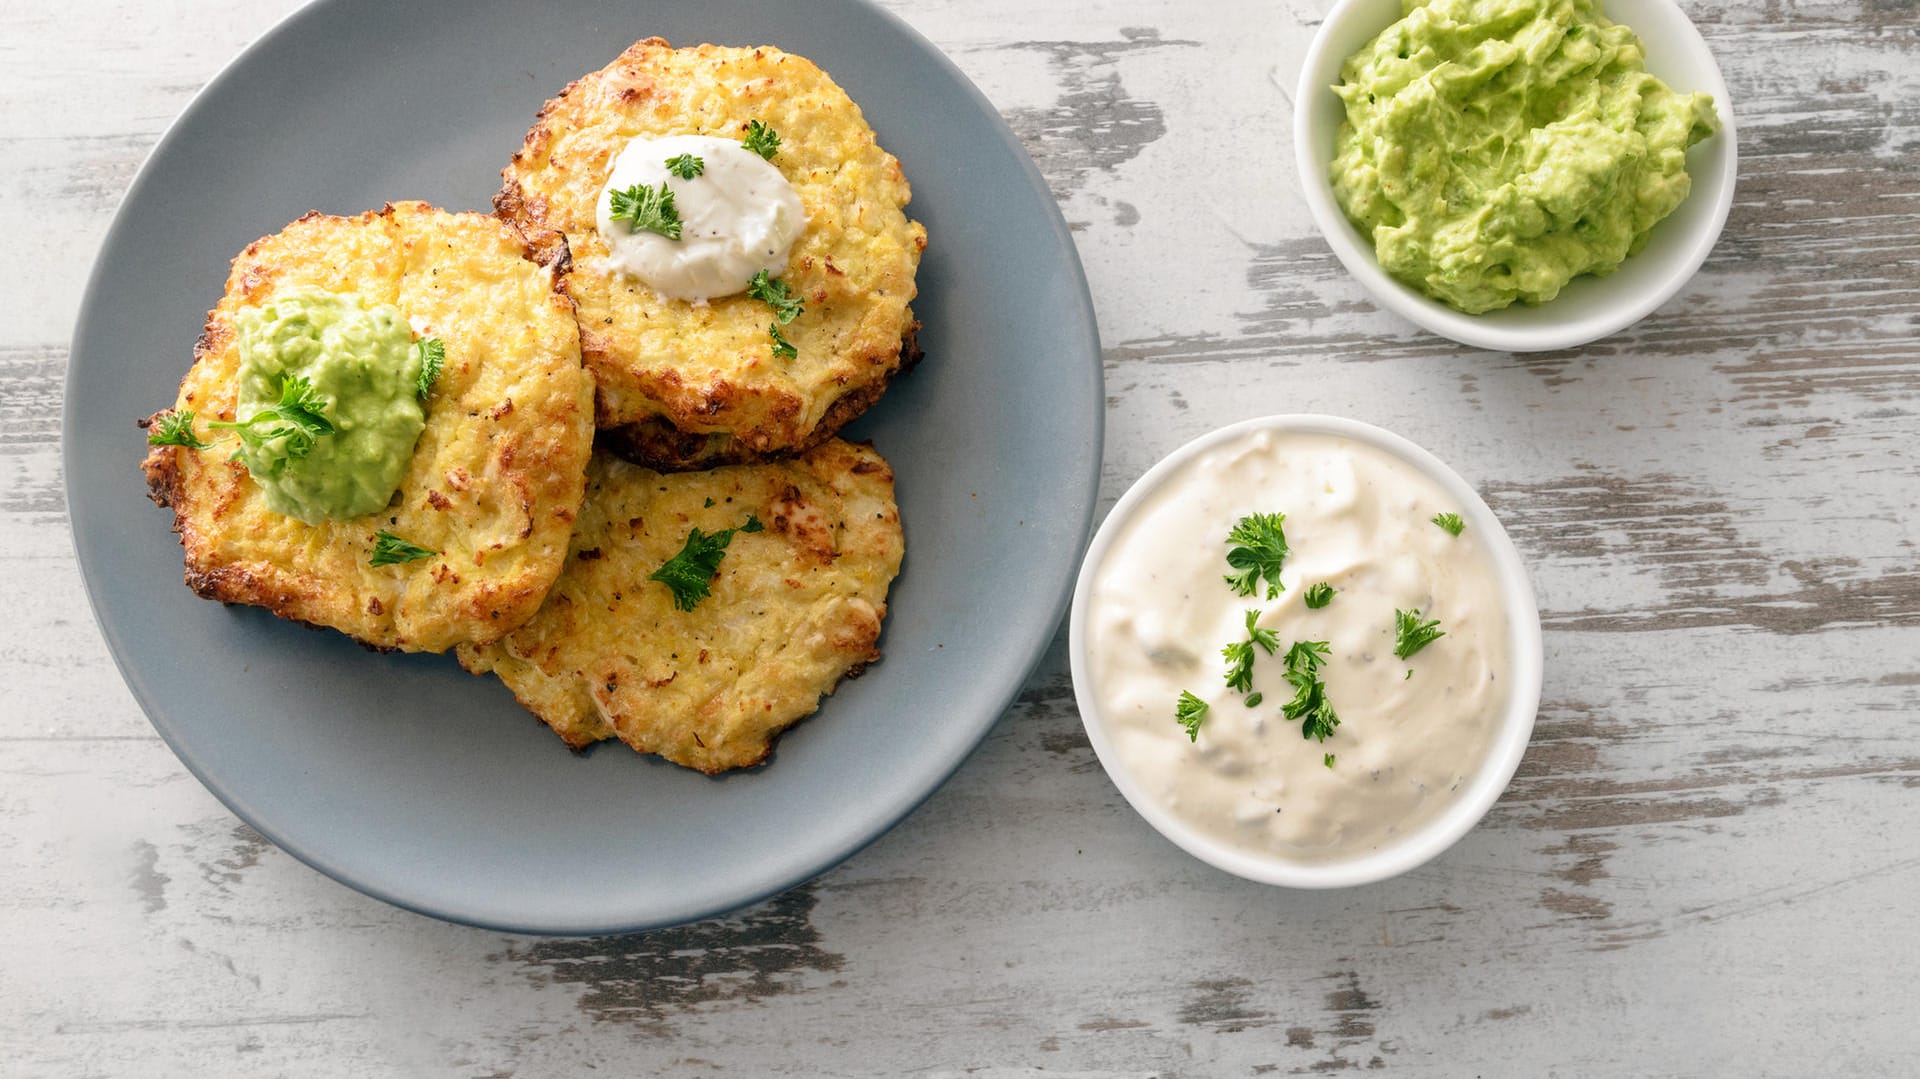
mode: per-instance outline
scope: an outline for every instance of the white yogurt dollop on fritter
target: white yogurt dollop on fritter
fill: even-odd
[[[596,206],[597,228],[614,265],[667,298],[698,302],[742,292],[760,270],[777,277],[785,271],[792,245],[804,228],[806,215],[801,199],[777,167],[735,140],[701,135],[681,135],[661,138],[635,137],[618,156]],[[672,192],[681,230],[677,240],[614,218],[614,194],[639,185],[657,189],[663,183]],[[668,162],[684,155],[700,160],[700,172],[688,179],[669,169]]]

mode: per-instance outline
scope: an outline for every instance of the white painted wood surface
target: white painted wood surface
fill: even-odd
[[[1452,347],[1376,310],[1334,262],[1296,198],[1289,91],[1325,2],[898,0],[890,5],[951,54],[1016,126],[1074,223],[1108,346],[1107,502],[1163,452],[1214,425],[1273,410],[1322,410],[1376,421],[1427,445],[1482,487],[1532,563],[1549,636],[1545,704],[1521,775],[1485,824],[1436,863],[1388,884],[1333,894],[1294,894],[1232,880],[1177,852],[1132,815],[1102,774],[1079,728],[1060,648],[956,778],[887,838],[816,882],[732,918],[641,936],[572,941],[517,938],[441,924],[363,898],[300,865],[235,820],[175,761],[123,688],[88,612],[67,536],[58,448],[61,383],[79,287],[125,185],[163,127],[219,65],[293,6],[290,0],[10,1],[0,10],[0,227],[10,258],[0,332],[0,977],[0,1075],[47,1075],[1065,1074],[1214,1076],[1376,1069],[1412,1075],[1908,1075],[1920,1070],[1920,563],[1920,462],[1920,8],[1905,1],[1684,0],[1723,63],[1742,126],[1740,191],[1723,241],[1698,280],[1639,328],[1580,351],[1519,358]]]

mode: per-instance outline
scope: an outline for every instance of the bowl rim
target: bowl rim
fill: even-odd
[[[1082,562],[1071,604],[1068,649],[1076,704],[1083,725],[1103,769],[1133,809],[1164,837],[1199,859],[1225,871],[1253,881],[1301,889],[1339,888],[1371,883],[1411,871],[1448,849],[1479,822],[1506,788],[1529,744],[1541,695],[1544,671],[1543,641],[1535,595],[1523,560],[1503,526],[1472,486],[1436,456],[1406,438],[1366,422],[1324,414],[1297,413],[1263,416],[1236,422],[1201,435],[1167,454],[1129,487],[1102,522]],[[1431,477],[1458,501],[1469,526],[1479,533],[1494,564],[1508,618],[1509,649],[1513,660],[1508,696],[1497,734],[1462,795],[1425,826],[1371,852],[1335,861],[1305,861],[1246,852],[1205,834],[1171,814],[1146,792],[1118,759],[1092,688],[1086,625],[1093,578],[1111,545],[1145,498],[1165,484],[1197,456],[1225,442],[1260,431],[1319,434],[1349,439],[1383,450]]]
[[[1335,201],[1327,171],[1334,132],[1315,122],[1316,103],[1328,94],[1345,56],[1332,56],[1332,38],[1381,0],[1340,0],[1322,22],[1306,52],[1293,99],[1294,157],[1304,196],[1319,231],[1337,257],[1376,303],[1428,331],[1468,346],[1507,352],[1530,352],[1572,348],[1608,337],[1642,320],[1677,294],[1701,267],[1717,243],[1729,215],[1738,177],[1738,144],[1732,98],[1713,53],[1691,20],[1674,0],[1632,0],[1664,9],[1683,31],[1667,43],[1691,55],[1707,78],[1696,88],[1711,93],[1720,122],[1720,150],[1714,156],[1719,182],[1717,196],[1707,214],[1696,221],[1693,234],[1656,268],[1649,261],[1633,265],[1632,271],[1647,279],[1623,300],[1576,318],[1540,326],[1510,326],[1497,320],[1498,311],[1472,316],[1432,299],[1384,272],[1373,249],[1357,231]]]

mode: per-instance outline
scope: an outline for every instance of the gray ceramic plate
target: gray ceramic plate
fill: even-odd
[[[896,18],[857,0],[678,3],[671,0],[570,0],[531,6],[514,0],[322,0],[301,10],[238,57],[182,114],[134,181],[95,265],[74,337],[65,411],[67,491],[79,559],[100,626],[134,694],[182,761],[237,814],[300,859],[367,894],[437,917],[515,931],[589,933],[658,926],[718,914],[801,882],[844,859],[906,815],[957,767],[1008,704],[1057,627],[1090,523],[1100,464],[1103,398],[1097,328],[1073,244],[1046,186],[1001,118],[946,58]],[[781,740],[770,767],[714,780],[611,746],[576,758],[495,681],[467,676],[449,656],[372,655],[342,637],[198,599],[185,589],[168,515],[144,500],[136,419],[170,403],[233,253],[311,208],[350,214],[400,197],[483,210],[540,103],[576,76],[604,65],[629,41],[656,34],[678,43],[776,44],[816,60],[846,88],[906,170],[931,241],[919,276],[925,362],[850,432],[873,441],[895,466],[908,552],[881,643],[887,657]]]

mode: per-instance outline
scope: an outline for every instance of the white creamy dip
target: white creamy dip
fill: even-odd
[[[681,135],[661,138],[636,137],[619,153],[597,204],[597,229],[613,265],[668,298],[697,302],[742,292],[761,269],[776,277],[785,271],[793,242],[805,228],[805,209],[796,191],[775,166],[735,140],[699,135]],[[673,193],[682,226],[679,240],[632,227],[626,220],[612,217],[612,193],[639,184],[655,187],[665,183]],[[665,162],[684,154],[701,159],[703,170],[690,180],[669,171]]]
[[[1430,519],[1464,510],[1436,481],[1385,450],[1330,434],[1255,430],[1199,453],[1145,495],[1094,567],[1084,633],[1093,695],[1118,764],[1150,798],[1195,830],[1250,854],[1330,862],[1365,854],[1423,826],[1453,802],[1488,756],[1506,705],[1510,669],[1508,619],[1494,562],[1471,524],[1456,538]],[[1224,581],[1228,534],[1244,515],[1282,512],[1289,549],[1281,575],[1285,591],[1268,601],[1264,581],[1253,596],[1238,596]],[[1285,652],[1295,641],[1327,641],[1331,648],[1319,671],[1340,724],[1324,742],[1302,738],[1302,724],[1281,715],[1295,691],[1285,678]],[[1275,655],[1256,649],[1251,690],[1264,698],[1253,708],[1225,683],[1222,647],[1248,638],[1244,614],[1252,609],[1279,638]],[[1395,610],[1416,608],[1446,633],[1407,659],[1395,658]],[[1175,720],[1175,701],[1184,690],[1209,703],[1195,742]],[[1315,611],[1303,603],[1308,587],[1321,581],[1338,590],[1328,605]]]

